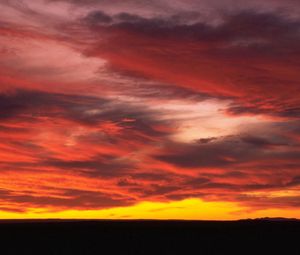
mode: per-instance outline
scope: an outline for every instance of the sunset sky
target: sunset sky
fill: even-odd
[[[83,218],[212,219],[216,220],[264,217],[300,217],[300,1],[295,0],[0,0],[0,211],[0,218]]]

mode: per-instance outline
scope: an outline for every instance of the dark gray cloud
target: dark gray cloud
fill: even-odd
[[[247,11],[236,13],[224,14],[223,21],[220,25],[214,26],[202,22],[198,22],[190,24],[181,23],[180,14],[167,17],[160,17],[146,18],[135,14],[123,13],[111,16],[100,11],[93,11],[86,16],[86,19],[90,25],[102,25],[134,32],[156,36],[156,38],[173,38],[192,39],[202,41],[206,41],[222,43],[227,42],[236,42],[236,46],[242,46],[242,40],[245,40],[245,46],[249,47],[253,46],[254,48],[263,47],[267,49],[266,45],[269,44],[280,46],[284,43],[292,45],[296,47],[297,44],[289,39],[300,39],[299,29],[300,23],[296,21],[275,13],[260,13],[252,11]],[[250,43],[253,39],[257,39],[257,43]],[[275,50],[273,46],[270,50]]]
[[[150,136],[157,137],[166,135],[165,133],[160,131],[155,130],[153,126],[157,124],[168,124],[156,119],[157,113],[148,109],[139,109],[133,105],[123,103],[102,98],[88,96],[68,95],[34,91],[18,90],[13,92],[0,94],[0,119],[6,120],[11,119],[25,119],[28,121],[39,121],[37,117],[47,117],[60,119],[64,119],[77,122],[84,125],[93,125],[100,124],[106,121],[110,121],[128,130],[132,130],[141,132]],[[134,121],[122,121],[125,119],[131,119]]]
[[[186,145],[182,144],[172,144],[164,149],[167,153],[153,156],[157,159],[180,167],[191,168],[204,168],[217,167],[229,169],[231,168],[238,169],[238,165],[248,162],[259,162],[260,160],[271,161],[279,158],[293,160],[297,159],[300,155],[297,147],[289,146],[288,140],[279,144],[277,136],[272,138],[276,141],[269,140],[270,138],[257,137],[245,135],[245,136],[228,137],[228,138],[221,139],[213,143],[198,143]],[[280,149],[281,146],[286,146],[286,150],[282,151]]]
[[[109,156],[101,155],[98,159],[94,158],[87,160],[70,160],[66,161],[55,159],[49,159],[38,163],[43,166],[52,167],[62,170],[70,170],[89,177],[97,177],[102,179],[117,178],[123,177],[128,175],[134,171],[135,165],[130,160],[124,161],[120,161],[118,157],[114,156]]]
[[[90,13],[83,19],[86,21],[86,22],[92,25],[103,24],[107,23],[111,23],[113,20],[114,19],[110,16],[101,11],[94,11]]]
[[[97,191],[93,191],[70,189],[60,189],[61,197],[48,195],[50,196],[23,194],[19,194],[12,191],[8,191],[0,198],[8,202],[22,204],[28,206],[40,207],[47,206],[53,206],[59,208],[60,211],[64,208],[90,209],[96,209],[113,207],[118,206],[127,206],[134,203],[134,199],[125,196],[123,197],[109,193],[105,193]]]
[[[227,109],[227,113],[234,115],[271,115],[279,117],[292,118],[299,119],[300,117],[300,107],[297,106],[297,104],[290,106],[290,102],[283,102],[282,104],[278,105],[278,103],[274,102],[273,107],[268,108],[264,107],[265,102],[262,99],[261,103],[253,104],[253,106],[246,106],[242,104],[234,104]],[[276,101],[276,99],[273,100]]]

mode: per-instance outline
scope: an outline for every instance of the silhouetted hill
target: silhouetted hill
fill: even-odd
[[[290,220],[266,220],[257,219],[253,220],[229,221],[161,221],[137,220],[116,221],[102,220],[98,221],[52,220],[10,221],[1,221],[0,225],[1,245],[1,254],[84,254],[117,254],[121,255],[132,254],[170,255],[177,254],[215,254],[219,255],[230,254],[300,254],[299,240],[300,232],[300,221]]]
[[[291,218],[277,217],[264,217],[262,218],[258,218],[250,219],[252,218],[246,219],[242,219],[239,221],[264,221],[279,222],[277,221],[284,222],[295,222],[300,221],[300,219],[295,218]]]

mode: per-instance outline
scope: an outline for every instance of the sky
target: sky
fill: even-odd
[[[1,0],[0,8],[0,218],[94,218],[117,219],[203,219],[222,220],[261,217],[300,217],[300,2],[296,0],[60,0]]]

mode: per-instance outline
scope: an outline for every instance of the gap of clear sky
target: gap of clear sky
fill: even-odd
[[[5,0],[0,3],[0,218],[34,218],[199,219],[235,219],[253,217],[300,217],[300,2],[292,0],[115,0]]]

